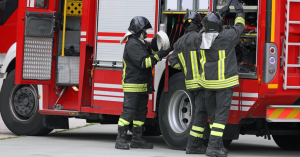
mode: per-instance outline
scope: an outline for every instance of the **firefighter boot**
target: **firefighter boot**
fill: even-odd
[[[139,127],[133,127],[132,138],[131,144],[130,147],[132,148],[136,148],[151,149],[153,148],[153,144],[149,143],[145,143],[147,142],[143,139],[143,127],[141,126],[137,126]]]
[[[118,135],[116,141],[115,148],[118,149],[123,149],[127,150],[129,149],[129,145],[127,143],[127,136],[128,126],[119,126],[118,124]]]
[[[218,145],[219,143],[219,149],[220,147],[222,151],[223,151],[228,155],[229,152],[228,149],[225,148],[223,142],[223,140],[219,140]]]
[[[228,154],[225,152],[223,148],[219,149],[213,148],[207,148],[206,153],[207,156],[214,157],[227,157]]]
[[[203,143],[203,139],[198,137],[196,137],[189,135],[188,138],[188,142],[186,150],[186,154],[205,154],[206,150],[206,148],[204,144]]]

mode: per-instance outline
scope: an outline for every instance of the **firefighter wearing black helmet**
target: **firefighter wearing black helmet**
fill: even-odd
[[[222,137],[228,119],[233,93],[233,88],[239,86],[239,77],[236,69],[237,63],[235,47],[241,35],[245,28],[245,23],[242,5],[234,4],[236,12],[236,17],[234,26],[229,29],[223,30],[223,18],[229,11],[228,7],[224,7],[217,12],[216,13],[212,12],[206,15],[203,19],[204,28],[199,32],[199,38],[201,41],[200,51],[201,55],[200,63],[203,69],[201,76],[201,82],[205,89],[205,103],[210,123],[211,130],[206,155],[209,156],[226,157],[228,154],[228,150],[224,148]]]
[[[204,103],[204,90],[200,82],[199,83],[202,71],[199,60],[200,56],[199,48],[200,44],[198,37],[198,34],[202,26],[201,21],[201,15],[194,11],[188,11],[185,16],[184,19],[185,34],[174,44],[174,50],[169,59],[169,62],[172,68],[181,69],[185,76],[186,89],[193,92],[195,97],[195,102],[192,102],[195,104],[194,119],[193,125],[190,131],[190,134],[188,138],[188,142],[186,150],[186,154],[204,154],[206,150],[203,141],[203,134],[207,120],[207,115]]]
[[[152,67],[159,61],[164,57],[168,55],[171,49],[163,50],[163,48],[158,52],[156,41],[156,36],[152,40],[151,44],[144,40],[147,38],[147,29],[153,29],[148,19],[141,16],[137,16],[132,19],[128,28],[128,32],[125,37],[127,39],[128,34],[128,40],[125,46],[123,56],[123,68],[122,83],[124,95],[123,110],[122,114],[120,116],[118,124],[118,134],[115,146],[115,148],[120,149],[129,149],[126,139],[129,126],[128,126],[133,120],[133,126],[132,139],[130,147],[133,148],[143,148],[150,149],[154,147],[151,143],[147,143],[142,137],[143,130],[143,126],[147,113],[148,93],[153,93]]]

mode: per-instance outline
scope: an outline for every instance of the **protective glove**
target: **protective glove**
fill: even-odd
[[[151,47],[153,51],[158,51],[157,40],[157,35],[155,35],[151,42]]]
[[[165,57],[170,53],[171,49],[171,48],[166,49],[168,50],[163,50],[163,48],[161,48],[159,52],[158,51],[157,55],[159,58],[160,61],[163,57]],[[156,57],[155,58],[158,60]]]
[[[236,10],[236,14],[244,13],[243,12],[243,8],[241,4],[234,4],[235,10]]]
[[[229,14],[230,10],[229,7],[225,6],[224,7],[217,11],[217,13],[219,13],[221,17],[224,17]]]

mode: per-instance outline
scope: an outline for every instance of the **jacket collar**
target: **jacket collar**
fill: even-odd
[[[191,23],[186,30],[185,33],[188,33],[194,31],[195,32],[199,32],[200,31],[198,25],[197,25],[193,23]]]

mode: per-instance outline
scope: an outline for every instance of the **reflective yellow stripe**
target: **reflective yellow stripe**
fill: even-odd
[[[196,51],[192,51],[190,52],[192,67],[193,75],[193,79],[197,79],[201,76],[199,76],[198,64]]]
[[[231,87],[239,84],[239,80],[237,75],[235,76],[234,76],[224,80],[202,80],[198,82],[204,87],[210,89],[219,89]]]
[[[176,64],[175,64],[173,68],[180,70],[181,70],[180,64],[178,63]]]
[[[187,72],[185,61],[183,56],[182,52],[178,54],[180,60],[183,67],[185,76],[186,76]]]
[[[143,89],[135,89],[123,88],[123,92],[147,92],[147,88]]]
[[[225,50],[219,50],[219,54],[218,69],[218,79],[221,80],[225,80],[225,74],[224,76],[225,72]]]
[[[213,124],[210,124],[210,129],[212,129]]]
[[[190,135],[195,137],[202,138],[203,138],[203,134],[199,134],[195,132],[191,131],[190,130]]]
[[[119,118],[118,125],[122,126],[127,125],[129,125],[131,123],[121,118]]]
[[[218,136],[222,137],[223,136],[223,132],[211,131],[211,135]]]
[[[141,126],[144,125],[144,122],[140,121],[137,121],[133,120],[133,125]]]
[[[192,126],[192,130],[196,131],[203,132],[205,128],[196,126]]]
[[[157,54],[155,54],[154,56],[158,62],[159,61],[161,60]]]
[[[146,68],[152,67],[151,58],[149,57],[145,59],[145,64]]]
[[[123,83],[125,78],[126,72],[126,68],[127,66],[125,60],[123,58],[123,73],[122,77]]]
[[[202,84],[199,79],[195,80],[186,80],[185,82],[187,90],[188,89],[192,89],[199,88],[203,85],[200,84]]]
[[[204,50],[200,50],[201,55],[201,59],[200,62],[202,67],[202,71],[201,78],[203,80],[205,80],[205,73],[204,66],[206,62],[205,51]]]
[[[224,80],[203,80],[201,81],[205,84],[212,85],[219,85],[222,84],[220,85],[233,82],[238,81],[239,78],[238,75],[234,75],[236,76],[233,76]]]
[[[135,84],[129,83],[125,83],[124,82],[123,87],[143,87],[147,86],[147,83],[143,84]]]
[[[124,81],[122,85],[123,89],[123,92],[147,92],[147,83],[143,84],[138,84],[124,83]]]
[[[239,82],[237,79],[236,81],[227,83],[225,84],[216,84],[218,85],[210,84],[205,84],[201,82],[203,87],[209,89],[221,89],[235,86],[239,84]]]
[[[151,48],[152,54],[157,54],[158,52],[159,51],[155,51],[152,49]]]
[[[238,23],[242,23],[245,27],[245,22],[244,18],[240,17],[237,17],[235,20],[235,25]]]
[[[211,127],[223,129],[224,130],[225,129],[225,125],[217,123],[213,123],[213,126]]]

